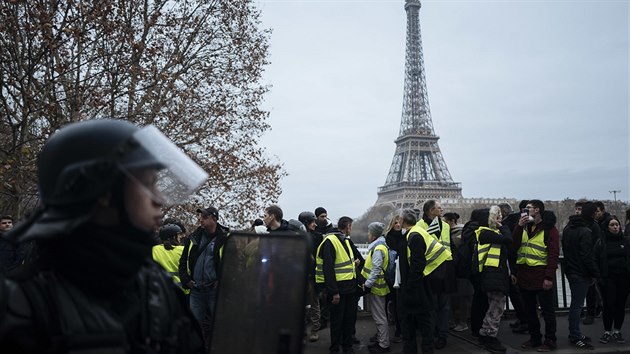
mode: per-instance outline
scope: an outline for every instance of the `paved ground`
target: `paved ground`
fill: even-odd
[[[597,341],[603,332],[602,318],[596,318],[594,325],[581,325],[583,334],[592,337],[595,350],[585,350],[572,347],[568,340],[568,323],[566,314],[558,314],[557,328],[558,348],[554,353],[561,354],[586,353],[621,353],[630,354],[630,325],[627,324],[630,319],[630,314],[627,314],[622,333],[628,342],[624,344],[611,343],[602,344]],[[447,347],[441,350],[435,350],[436,354],[466,353],[479,354],[488,353],[481,346],[477,345],[477,341],[471,336],[469,331],[458,333],[452,332],[448,339]],[[508,349],[507,354],[538,353],[534,351],[521,350],[520,344],[530,338],[527,334],[512,334],[508,324],[514,320],[507,318],[501,322],[501,328],[499,334],[499,338]],[[355,353],[360,354],[369,353],[367,346],[369,339],[375,332],[375,327],[368,312],[360,312],[357,321],[357,336],[361,343],[354,346]],[[312,343],[307,342],[304,354],[311,354],[328,353],[329,339],[329,329],[327,328],[320,332],[320,340]],[[391,353],[402,353],[402,343],[392,343]],[[390,330],[393,336],[393,325]]]

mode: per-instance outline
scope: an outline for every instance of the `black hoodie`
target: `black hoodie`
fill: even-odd
[[[569,218],[569,224],[564,228],[562,238],[562,246],[564,257],[564,270],[566,274],[576,274],[584,277],[599,278],[599,272],[596,266],[593,253],[593,249],[592,232],[586,220],[580,215],[574,215]]]

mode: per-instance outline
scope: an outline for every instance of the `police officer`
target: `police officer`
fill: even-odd
[[[44,145],[37,162],[41,206],[28,220],[19,225],[7,236],[14,242],[38,241],[38,255],[36,264],[25,267],[1,284],[6,298],[0,299],[0,347],[6,353],[57,353],[80,352],[154,353],[197,353],[203,350],[199,328],[187,309],[184,296],[168,276],[151,258],[154,230],[161,224],[162,206],[180,202],[198,188],[208,175],[153,126],[140,128],[126,121],[105,119],[72,123],[52,135]]]

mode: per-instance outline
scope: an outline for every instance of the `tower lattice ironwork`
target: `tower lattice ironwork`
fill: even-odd
[[[378,188],[378,197],[376,205],[390,204],[397,208],[418,208],[428,199],[448,200],[461,199],[461,185],[453,181],[438,145],[439,137],[435,135],[428,101],[419,18],[419,12],[421,5],[419,0],[406,0],[405,9],[407,16],[406,49],[406,59],[403,106],[399,137],[395,140],[396,149],[389,173],[384,186]]]

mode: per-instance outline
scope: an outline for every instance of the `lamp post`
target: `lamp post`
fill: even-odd
[[[617,208],[617,204],[616,195],[617,193],[621,193],[621,190],[611,190],[613,191],[609,191],[609,193],[612,193],[614,197],[614,207],[615,215],[616,215],[618,211]]]

